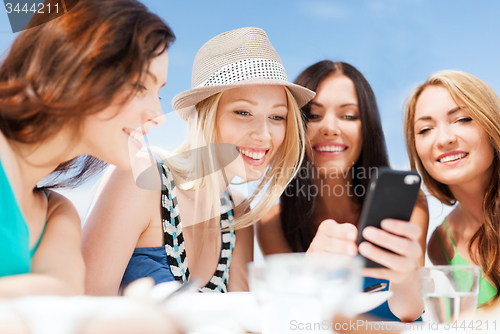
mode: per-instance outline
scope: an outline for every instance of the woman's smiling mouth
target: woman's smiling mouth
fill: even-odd
[[[141,142],[144,138],[145,133],[144,135],[143,133],[136,130],[133,130],[129,128],[124,128],[123,131],[128,137],[130,143],[131,142],[140,149],[142,148],[142,144]]]
[[[255,149],[243,147],[237,147],[238,150],[245,161],[250,164],[253,165],[257,166],[263,164],[267,155],[269,151],[269,149],[264,150],[260,149]]]
[[[444,164],[448,164],[456,162],[465,158],[469,155],[467,152],[449,152],[438,156],[437,161]]]
[[[336,143],[321,143],[313,146],[313,148],[318,154],[323,155],[336,155],[341,153],[348,149],[349,148],[345,145]]]

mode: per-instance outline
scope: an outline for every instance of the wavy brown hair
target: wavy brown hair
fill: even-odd
[[[491,144],[494,150],[493,174],[483,198],[483,224],[470,240],[469,245],[469,253],[473,261],[481,266],[485,275],[490,278],[497,290],[494,300],[498,300],[500,296],[500,171],[500,99],[493,89],[487,84],[473,75],[460,71],[448,70],[438,72],[432,75],[412,92],[405,107],[405,124],[406,144],[412,170],[417,169],[422,176],[428,191],[446,205],[452,205],[456,203],[456,199],[446,184],[441,183],[432,177],[425,169],[416,151],[414,126],[416,105],[419,98],[425,88],[432,85],[443,86],[449,91],[455,103],[463,109],[488,135]],[[477,250],[471,247],[477,240]]]
[[[107,108],[118,95],[128,90],[124,103],[134,94],[134,86],[147,71],[152,59],[165,51],[176,38],[165,22],[136,0],[65,0],[66,6],[72,9],[62,16],[52,19],[50,15],[58,16],[54,13],[35,14],[28,26],[35,26],[20,33],[0,65],[0,131],[9,139],[25,144],[36,144],[53,136],[64,127],[72,127],[75,140],[79,138],[84,118]],[[50,183],[46,187],[76,186],[105,167],[105,163],[91,156],[82,156],[61,164],[49,177]],[[63,175],[71,175],[64,180],[56,182]],[[49,22],[39,25],[41,21]]]

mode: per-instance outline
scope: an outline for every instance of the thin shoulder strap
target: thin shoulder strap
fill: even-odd
[[[439,244],[445,256],[448,263],[450,263],[450,260],[445,250],[441,240],[438,233],[437,234],[437,229],[435,229],[434,232],[435,237],[436,237]]]
[[[455,252],[457,251],[456,246],[452,238],[451,233],[450,234],[446,221],[446,217],[444,220],[444,225],[446,229],[446,231],[449,237],[452,244],[453,248]]]

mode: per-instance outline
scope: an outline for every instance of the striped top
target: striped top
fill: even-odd
[[[180,217],[175,185],[172,174],[161,158],[156,157],[161,176],[162,187],[161,202],[164,247],[158,247],[136,248],[125,271],[121,284],[122,288],[133,280],[143,277],[154,277],[156,284],[175,280],[184,284],[188,282],[190,274],[186,254],[184,238]],[[229,277],[229,269],[235,242],[235,234],[233,229],[221,232],[221,252],[217,266],[213,275],[207,284],[199,290],[203,292],[213,291],[218,292],[227,292],[227,285]],[[221,200],[221,206],[220,225],[222,229],[232,225],[234,219],[232,199],[226,189]]]

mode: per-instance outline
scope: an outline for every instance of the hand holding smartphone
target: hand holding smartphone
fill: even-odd
[[[418,196],[421,180],[420,176],[415,171],[398,171],[385,167],[378,168],[377,176],[371,180],[361,212],[358,227],[358,233],[357,246],[364,241],[366,241],[361,233],[366,226],[373,226],[381,229],[380,224],[382,220],[387,218],[409,221]],[[376,267],[383,267],[381,264],[365,258],[365,267],[375,268]]]

